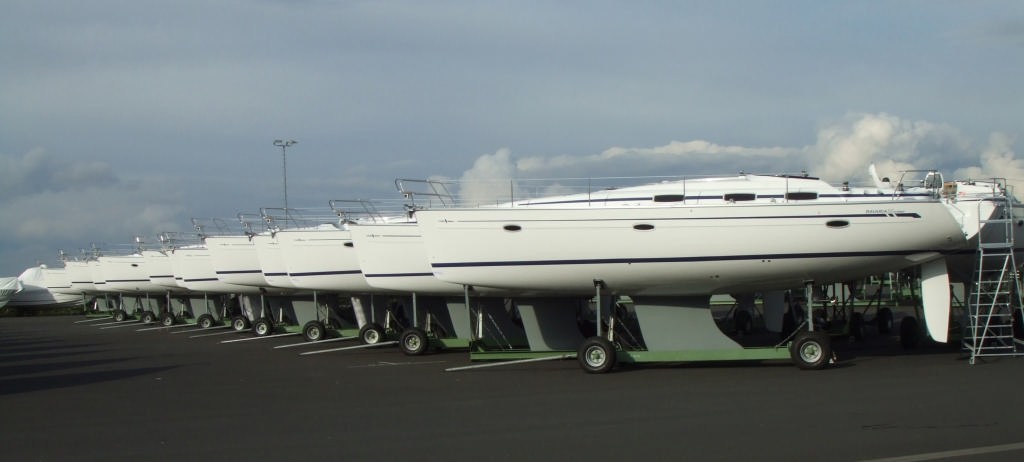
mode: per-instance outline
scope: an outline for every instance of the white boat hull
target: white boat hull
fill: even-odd
[[[161,293],[166,292],[166,288],[151,282],[146,264],[146,259],[140,254],[133,254],[129,255],[114,255],[97,257],[105,281],[104,290],[108,292],[137,294],[146,293]]]
[[[288,276],[294,286],[302,289],[331,291],[347,293],[365,293],[373,290],[364,277],[356,251],[352,243],[351,231],[344,229],[340,229],[332,226],[329,230],[323,227],[312,229],[288,229],[277,232],[275,236],[280,245]]]
[[[162,290],[174,293],[186,293],[190,291],[176,282],[174,275],[173,267],[170,256],[165,252],[154,250],[143,250],[141,253],[145,261],[148,277],[151,283],[157,286]]]
[[[100,262],[97,259],[87,260],[87,265],[89,270],[89,274],[93,284],[94,289],[98,292],[107,292],[106,283]]]
[[[208,236],[205,241],[210,253],[212,266],[218,278],[225,283],[259,287],[269,287],[260,265],[259,257],[255,246],[249,236],[243,235],[233,236]]]
[[[176,281],[185,288],[198,293],[257,293],[259,288],[226,283],[220,280],[214,270],[211,262],[209,250],[204,246],[175,248],[171,254],[171,261]]]
[[[91,272],[87,261],[73,260],[66,260],[64,264],[70,287],[78,292],[88,294],[97,293],[98,291],[93,283]]]
[[[286,265],[280,244],[275,237],[265,234],[260,234],[252,237],[252,241],[256,250],[261,270],[264,278],[268,286],[280,289],[297,289],[288,276]]]
[[[72,295],[81,298],[82,292],[72,287],[69,279],[67,270],[63,267],[57,268],[43,268],[42,273],[45,286],[49,291],[66,295]]]
[[[428,261],[423,239],[418,227],[413,221],[408,223],[358,224],[349,226],[363,276],[370,286],[382,290],[435,295],[458,295],[463,293],[463,287],[459,284],[443,281],[435,277]]]
[[[612,292],[636,295],[690,295],[740,292],[796,287],[807,281],[842,281],[916,265],[965,245],[962,229],[940,203],[929,201],[882,201],[874,202],[798,203],[618,208],[606,207],[562,209],[515,208],[418,210],[417,217],[433,272],[439,279],[454,283],[540,293],[593,294],[595,280],[601,280]]]

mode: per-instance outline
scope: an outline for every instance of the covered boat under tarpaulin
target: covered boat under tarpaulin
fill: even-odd
[[[22,287],[17,277],[7,277],[3,278],[0,278],[0,308],[3,308],[14,295],[22,290]]]
[[[52,307],[71,306],[82,302],[81,295],[72,293],[61,293],[64,291],[51,290],[44,270],[48,268],[44,264],[28,268],[16,278],[22,289],[10,297],[7,303],[7,307]]]

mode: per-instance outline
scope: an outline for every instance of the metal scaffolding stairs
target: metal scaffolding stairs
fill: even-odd
[[[1014,224],[1012,196],[1002,187],[990,197],[1000,213],[987,219],[979,219],[982,231],[978,233],[977,264],[974,274],[972,292],[968,299],[967,319],[963,345],[970,354],[970,364],[975,364],[978,357],[1013,356],[1024,355],[1024,343],[1013,327],[1024,318],[1021,295],[1021,284],[1015,261],[1013,232]]]

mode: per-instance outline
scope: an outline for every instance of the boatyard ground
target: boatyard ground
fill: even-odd
[[[291,337],[221,344],[239,334],[195,338],[169,330],[137,331],[141,326],[106,329],[76,322],[82,316],[0,317],[0,446],[4,460],[539,460],[868,460],[1020,460],[1024,455],[1023,359],[987,360],[971,367],[962,353],[948,346],[924,345],[910,352],[901,349],[897,338],[872,335],[862,343],[840,343],[838,366],[822,371],[801,371],[789,363],[635,366],[600,376],[582,373],[575,361],[557,361],[448,373],[445,369],[470,364],[466,353],[446,352],[412,358],[387,348],[298,356],[302,348],[272,349],[301,340]]]

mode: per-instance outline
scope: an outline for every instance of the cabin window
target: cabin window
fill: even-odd
[[[521,225],[509,224],[503,227],[504,231],[515,232],[521,231]]]
[[[818,193],[814,192],[792,192],[786,194],[786,200],[814,200],[818,198]]]
[[[684,201],[685,197],[684,195],[676,194],[665,194],[663,195],[657,195],[653,197],[654,202],[679,202]]]
[[[648,224],[637,224],[632,227],[636,230],[643,231],[647,231],[652,230],[654,229],[654,225]]]
[[[343,245],[346,247],[354,247],[354,243],[350,241],[349,242],[345,242]]]
[[[756,199],[756,195],[752,193],[729,193],[724,195],[723,199],[730,202],[747,201],[752,201]]]
[[[826,227],[833,228],[844,228],[849,226],[849,221],[845,220],[831,220],[826,223]]]

